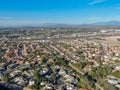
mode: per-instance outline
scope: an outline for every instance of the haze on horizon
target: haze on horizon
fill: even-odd
[[[55,23],[72,24],[88,24],[98,22],[110,21],[115,20],[120,21],[120,0],[1,0],[0,3],[0,26],[13,25],[37,25],[45,23]]]

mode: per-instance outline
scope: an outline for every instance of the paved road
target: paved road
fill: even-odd
[[[83,75],[85,74],[77,68],[75,67],[70,63],[69,64],[70,68],[71,67],[79,73]]]
[[[83,75],[84,75],[86,74],[74,66],[69,62],[69,66],[71,67],[79,73]],[[96,87],[100,89],[101,90],[105,90],[97,83],[95,83]],[[94,90],[94,89],[93,88],[93,90]]]
[[[71,67],[79,73],[83,75],[85,75],[85,73],[81,71],[70,63],[69,64],[70,68]],[[95,86],[101,90],[105,90],[97,83],[95,83]]]

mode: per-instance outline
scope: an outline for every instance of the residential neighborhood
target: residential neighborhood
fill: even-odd
[[[28,40],[28,35],[25,40],[25,38],[19,39],[21,38],[15,39],[17,38],[3,38],[1,39],[0,48],[0,87],[3,87],[3,90],[6,88],[12,90],[119,90],[120,88],[120,43],[118,39],[120,38],[119,36],[109,36],[107,35],[108,33],[99,31],[95,34],[91,34],[91,32],[80,33],[68,35],[64,33],[60,36],[56,37],[51,36],[51,37],[46,36],[46,38],[41,37],[41,39],[35,38],[29,38]],[[110,35],[111,31],[108,30]],[[93,36],[97,34],[98,36]],[[103,36],[104,34],[104,38],[103,40]],[[113,43],[115,44],[111,44],[111,42]],[[52,33],[52,30],[51,32],[48,33]],[[58,35],[57,32],[56,35]]]

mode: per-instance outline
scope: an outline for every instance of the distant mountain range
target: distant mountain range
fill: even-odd
[[[109,21],[105,22],[98,22],[90,24],[69,24],[55,23],[46,23],[34,25],[35,24],[31,25],[21,25],[23,24],[15,26],[14,25],[12,26],[7,25],[9,26],[1,26],[0,24],[0,27],[74,27],[72,28],[76,27],[80,27],[83,28],[81,27],[86,28],[98,27],[96,28],[101,27],[110,27],[108,26],[112,27],[110,26],[115,27],[117,27],[115,26],[120,27],[120,21]]]
[[[39,26],[47,27],[45,26],[52,27],[89,27],[102,26],[120,26],[120,21],[109,21],[105,22],[98,22],[90,24],[62,24],[48,23],[42,24]]]
[[[76,24],[78,25],[74,24],[43,24],[39,26],[48,27],[84,27],[85,28],[86,27],[87,28],[91,27],[89,28],[94,27],[110,27],[108,26],[112,27],[116,27],[116,26],[120,27],[120,21],[109,21],[105,22],[98,22],[90,24]]]
[[[93,23],[95,25],[120,25],[120,21],[109,21],[105,22],[101,22]]]

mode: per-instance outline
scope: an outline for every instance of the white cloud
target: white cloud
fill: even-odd
[[[12,19],[12,17],[2,16],[0,16],[0,19]]]
[[[87,4],[89,5],[93,5],[98,3],[102,3],[106,1],[107,0],[94,0],[91,2]]]
[[[120,7],[116,7],[116,9],[120,10]]]

